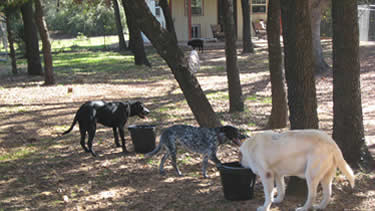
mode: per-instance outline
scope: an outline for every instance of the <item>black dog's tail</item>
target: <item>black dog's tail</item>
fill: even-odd
[[[76,114],[75,116],[72,124],[68,130],[62,133],[62,135],[64,135],[70,132],[71,132],[78,120],[78,115]]]

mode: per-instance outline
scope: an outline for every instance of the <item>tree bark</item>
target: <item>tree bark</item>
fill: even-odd
[[[17,66],[16,61],[16,56],[14,46],[14,41],[13,32],[11,26],[12,26],[11,22],[12,22],[13,11],[9,11],[12,9],[6,9],[5,13],[6,19],[7,35],[10,51],[11,64],[12,68],[12,72],[14,75],[18,74]]]
[[[328,0],[309,0],[310,4],[311,18],[312,36],[313,42],[313,53],[314,59],[315,73],[320,74],[327,72],[330,68],[330,67],[326,62],[324,58],[320,35],[320,30],[322,11],[328,6],[329,2]]]
[[[34,22],[33,13],[32,0],[28,0],[26,3],[21,6],[22,20],[23,18],[24,28],[24,38],[26,48],[27,66],[27,71],[29,75],[43,75],[43,73],[40,56],[38,39],[37,30]]]
[[[308,1],[292,0],[281,0],[283,27],[284,49],[285,59],[284,57],[286,79],[288,87],[288,92],[289,118],[292,130],[293,129],[318,128],[317,105],[312,52],[312,37],[310,15]],[[298,179],[297,177],[291,177],[286,193],[298,196],[305,196],[307,191],[305,180]]]
[[[233,18],[233,5],[232,0],[223,0],[224,16],[224,27],[225,43],[226,65],[227,75],[228,79],[229,99],[230,107],[229,112],[240,112],[244,111],[244,104],[240,79],[240,75],[238,66],[237,61],[236,38],[235,26]]]
[[[280,18],[281,14],[280,7],[280,0],[274,0],[269,2],[268,8],[267,23],[267,36],[268,44],[269,60],[270,76],[272,95],[272,105],[271,114],[268,121],[267,128],[270,129],[283,128],[287,126],[288,110],[286,96],[286,91],[284,85],[284,79],[282,67],[282,54],[280,40]]]
[[[141,29],[146,35],[162,58],[166,61],[177,81],[197,121],[201,127],[216,127],[221,125],[221,124],[201,88],[198,81],[188,68],[187,59],[182,51],[175,42],[173,37],[174,35],[162,28],[156,18],[152,15],[144,1],[134,0],[125,0],[129,2],[129,10],[134,17],[136,22],[141,28]]]
[[[250,9],[249,0],[241,0],[242,9],[243,19],[243,49],[242,53],[254,53],[253,42],[252,44],[251,35],[251,22]]]
[[[112,0],[113,4],[113,6],[115,17],[116,26],[119,39],[119,51],[123,51],[127,50],[126,42],[125,41],[124,36],[123,29],[121,21],[121,17],[119,8],[118,1],[116,0]]]
[[[131,15],[135,13],[133,13],[130,8],[129,0],[122,0],[126,16],[129,33],[129,48],[130,48],[134,55],[135,64],[138,65],[147,65],[145,66],[151,67],[151,65],[147,58],[145,51],[143,38],[142,37],[140,26],[136,23],[136,19],[134,18],[137,16]]]
[[[357,2],[349,0],[332,0],[332,7],[333,35],[333,108],[334,115],[333,130],[333,137],[339,146],[343,153],[345,160],[354,167],[358,167],[362,159],[365,161],[372,160],[364,141],[364,132],[360,83],[359,39]]]
[[[51,48],[50,40],[47,25],[44,18],[42,5],[41,4],[40,0],[34,0],[35,6],[35,18],[37,25],[39,29],[39,33],[42,41],[42,47],[44,63],[44,69],[45,85],[51,85],[55,84],[55,81],[53,71],[53,66]]]
[[[312,52],[312,45],[311,26],[309,12],[309,7],[305,8],[307,4],[305,1],[291,0],[281,0],[283,25],[284,50],[285,56],[284,60],[285,64],[285,72],[288,89],[288,102],[290,113],[290,117],[291,129],[318,128],[317,105]]]
[[[174,25],[171,13],[169,3],[168,5],[168,0],[160,0],[159,3],[160,7],[161,7],[165,18],[167,30],[173,35],[176,42],[177,44],[177,36],[176,34]]]

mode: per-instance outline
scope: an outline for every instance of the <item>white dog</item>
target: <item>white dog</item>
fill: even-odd
[[[263,206],[256,209],[259,211],[263,210],[268,211],[272,202],[279,203],[284,199],[285,191],[284,176],[297,176],[306,179],[308,187],[308,197],[304,206],[296,209],[298,211],[303,211],[311,208],[315,199],[318,185],[321,184],[323,192],[323,201],[314,209],[324,209],[330,201],[332,181],[336,173],[337,167],[342,171],[349,181],[353,189],[354,185],[354,175],[352,170],[343,158],[342,153],[333,139],[324,132],[317,130],[293,130],[282,133],[278,133],[270,131],[255,135],[243,143],[240,148],[241,158],[241,164],[245,167],[250,168],[256,174],[260,176],[264,189],[265,201]],[[276,181],[277,193],[277,197],[273,200],[274,181]]]

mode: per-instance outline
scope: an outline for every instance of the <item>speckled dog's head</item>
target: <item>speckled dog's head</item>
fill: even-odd
[[[219,131],[225,135],[226,139],[228,139],[234,143],[239,146],[241,145],[241,141],[240,141],[243,136],[239,131],[238,129],[232,126],[227,125],[227,126],[220,127]]]

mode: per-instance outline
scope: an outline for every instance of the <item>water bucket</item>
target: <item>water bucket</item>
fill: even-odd
[[[230,163],[224,163],[221,165],[216,166],[219,170],[225,199],[234,201],[243,200],[248,200],[253,198],[254,188],[255,183],[256,179],[256,175],[248,168],[243,168],[239,162],[234,162]]]
[[[155,125],[129,125],[128,129],[130,133],[134,148],[135,152],[142,153],[147,153],[152,151],[155,147]]]

